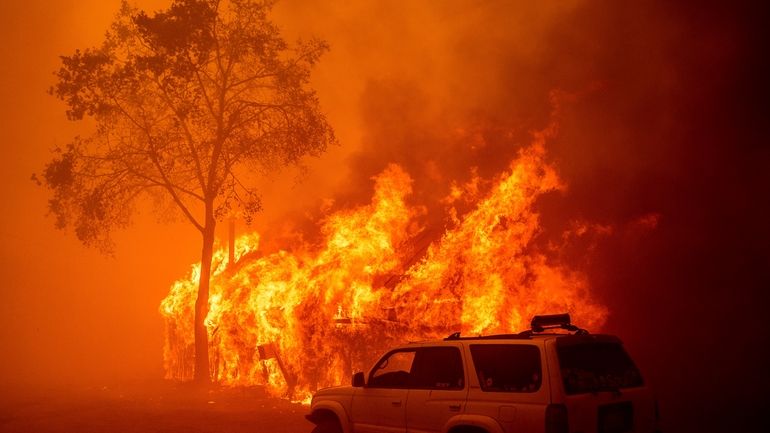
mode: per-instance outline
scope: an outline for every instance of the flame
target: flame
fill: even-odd
[[[226,385],[263,385],[273,394],[304,402],[316,388],[348,382],[351,372],[367,369],[379,353],[399,342],[443,337],[460,329],[465,334],[512,332],[527,328],[527,322],[534,314],[569,311],[577,324],[596,330],[603,325],[608,311],[592,300],[585,276],[555,263],[533,245],[540,228],[534,203],[542,194],[563,188],[554,168],[545,161],[544,142],[548,134],[541,133],[523,150],[504,173],[490,181],[474,176],[466,185],[454,185],[445,201],[450,217],[447,229],[424,250],[416,246],[427,230],[420,224],[425,209],[408,203],[412,188],[411,177],[400,167],[392,164],[374,178],[375,186],[371,204],[332,213],[321,222],[322,241],[314,245],[301,244],[269,254],[259,252],[259,234],[244,235],[237,240],[236,263],[228,267],[226,250],[215,252],[210,293],[210,312],[205,322],[209,332],[212,379]],[[200,264],[194,265],[189,277],[175,282],[159,308],[167,323],[164,356],[166,378],[183,380],[192,378],[193,352],[193,310]],[[462,202],[474,203],[472,210],[462,213],[454,206]],[[491,185],[484,194],[482,184]]]

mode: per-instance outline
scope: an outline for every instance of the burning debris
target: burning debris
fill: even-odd
[[[455,186],[446,201],[450,218],[443,233],[421,226],[424,208],[407,203],[413,188],[410,176],[400,167],[392,164],[376,177],[371,204],[330,214],[321,223],[322,242],[295,246],[264,255],[258,251],[259,234],[244,235],[239,239],[233,266],[227,266],[227,249],[216,252],[212,270],[211,307],[206,323],[209,333],[212,381],[234,385],[262,384],[274,394],[302,401],[315,389],[347,381],[352,371],[366,369],[378,353],[395,343],[443,336],[459,330],[466,334],[508,332],[525,328],[529,317],[548,311],[569,311],[577,321],[594,330],[602,327],[607,310],[592,300],[584,276],[552,262],[532,242],[539,231],[539,216],[532,207],[540,195],[562,187],[554,169],[544,159],[544,143],[548,133],[542,133],[511,162],[509,169],[489,183],[488,191],[479,194],[477,187]],[[199,268],[196,264],[190,276],[175,283],[159,308],[166,320],[165,366],[167,379],[192,379],[193,355],[193,313]],[[455,203],[473,201],[472,211],[457,212]]]

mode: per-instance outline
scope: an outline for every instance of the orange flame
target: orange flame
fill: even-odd
[[[466,185],[454,185],[446,202],[451,219],[448,229],[425,249],[418,247],[427,230],[419,224],[425,209],[407,203],[412,184],[410,176],[398,165],[391,165],[375,178],[374,195],[369,205],[330,214],[321,222],[322,242],[317,245],[293,245],[293,249],[260,256],[258,234],[244,235],[237,242],[236,263],[228,269],[225,249],[215,253],[207,327],[210,334],[210,352],[213,380],[230,385],[262,384],[273,393],[302,401],[316,388],[348,382],[351,372],[368,368],[375,356],[394,344],[407,340],[437,338],[459,330],[466,334],[511,332],[527,328],[527,321],[535,314],[568,311],[579,324],[596,330],[604,324],[607,309],[591,300],[585,276],[552,262],[532,244],[539,231],[539,217],[532,207],[540,195],[563,187],[553,167],[545,162],[544,141],[548,133],[539,133],[531,145],[521,151],[508,170],[492,182],[489,192],[478,198],[481,179],[474,178]],[[199,265],[194,265],[190,276],[175,283],[159,308],[166,320],[165,365],[167,378],[184,380],[192,378],[193,352],[193,310]],[[461,216],[453,205],[462,201],[475,203],[474,209]]]

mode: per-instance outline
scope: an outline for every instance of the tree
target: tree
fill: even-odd
[[[64,57],[51,93],[66,103],[69,120],[94,119],[94,132],[54,151],[54,155],[43,171],[42,182],[53,192],[48,206],[59,228],[72,228],[83,243],[108,252],[113,248],[110,232],[128,225],[139,201],[148,198],[173,205],[202,235],[201,268],[195,311],[195,381],[209,383],[208,335],[204,322],[209,306],[209,283],[216,223],[229,213],[238,210],[248,219],[261,208],[259,197],[248,181],[254,173],[261,175],[299,162],[305,155],[319,155],[336,139],[309,84],[310,70],[328,47],[323,40],[299,41],[292,49],[268,17],[274,0],[173,0],[169,8],[150,15],[124,2],[101,47],[80,50]]]

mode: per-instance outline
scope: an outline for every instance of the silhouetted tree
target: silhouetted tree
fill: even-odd
[[[72,228],[83,243],[109,252],[113,246],[109,232],[127,225],[138,201],[144,197],[168,199],[202,235],[201,269],[195,312],[195,381],[210,382],[207,334],[204,322],[209,306],[209,285],[216,221],[237,208],[248,218],[260,209],[260,199],[249,183],[249,177],[299,162],[304,155],[318,155],[334,140],[333,131],[321,111],[316,94],[309,86],[310,69],[328,47],[322,40],[301,41],[290,48],[268,16],[274,0],[173,0],[168,9],[150,15],[124,2],[102,45],[64,57],[51,93],[67,103],[67,117],[72,120],[94,119],[95,132],[58,149],[43,171],[43,181],[53,194],[48,204],[59,228]]]

